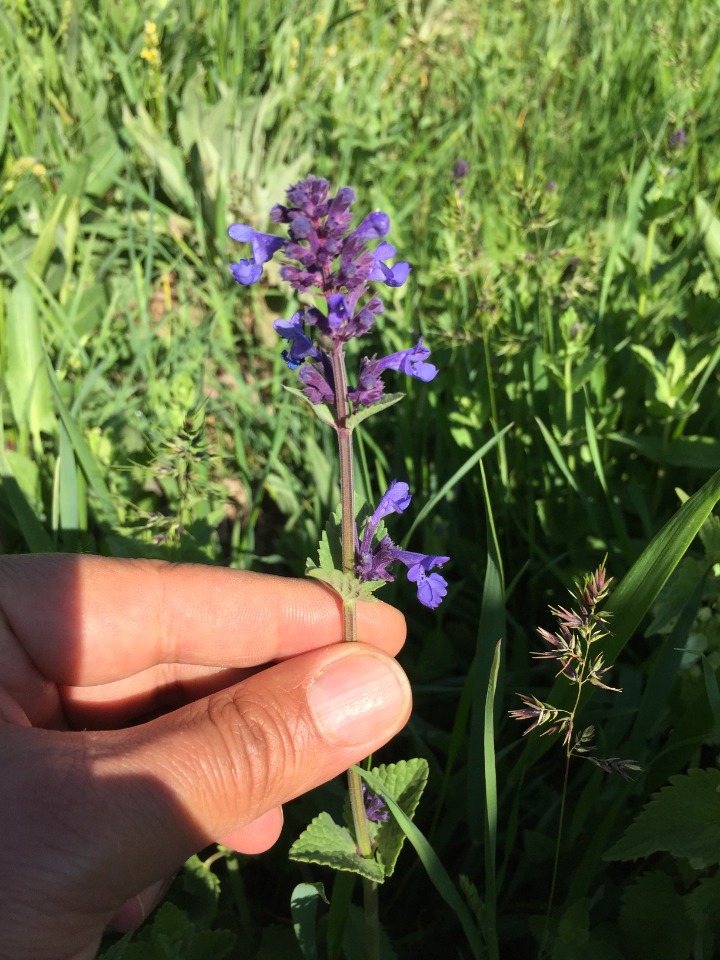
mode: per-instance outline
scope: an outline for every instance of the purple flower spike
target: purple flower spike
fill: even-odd
[[[433,364],[425,362],[430,355],[430,350],[424,345],[422,336],[416,346],[390,355],[376,362],[375,372],[379,373],[386,369],[396,370],[426,382],[431,381],[437,374],[438,370]]]
[[[391,244],[384,242],[379,244],[374,253],[374,264],[369,274],[368,279],[385,283],[388,287],[400,287],[405,283],[409,275],[411,268],[407,262],[401,262],[389,268],[383,261],[393,258],[397,252]]]
[[[286,245],[286,241],[278,237],[253,230],[249,225],[237,223],[231,225],[228,231],[229,236],[234,240],[241,243],[251,243],[253,257],[230,265],[233,278],[238,282],[244,285],[250,285],[258,281],[262,273],[262,264],[269,261],[275,253]]]
[[[304,332],[303,313],[299,311],[293,315],[290,321],[280,319],[274,322],[273,327],[280,336],[289,341],[290,347],[288,351],[283,351],[282,357],[290,369],[295,369],[307,358],[319,359],[321,354]]]

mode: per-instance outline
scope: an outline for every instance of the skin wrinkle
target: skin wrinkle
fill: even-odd
[[[324,742],[310,715],[305,688],[328,662],[350,655],[347,646],[327,649],[341,634],[339,603],[318,584],[201,566],[186,567],[84,556],[35,557],[0,558],[0,610],[15,632],[0,632],[0,677],[3,658],[15,662],[24,646],[41,674],[24,659],[12,692],[26,708],[38,683],[65,707],[73,732],[13,727],[6,741],[0,723],[0,805],[8,814],[2,856],[6,869],[0,924],[8,957],[93,957],[99,928],[124,908],[151,910],[160,881],[213,839],[229,837],[231,847],[252,854],[269,848],[280,833],[282,803],[344,770],[360,753]],[[359,605],[360,637],[392,657],[402,645],[405,623],[400,613],[382,603]],[[18,927],[3,907],[15,900],[21,888],[36,919]],[[56,769],[58,751],[65,753],[65,772]],[[400,717],[388,720],[387,733],[400,728]],[[216,687],[240,681],[244,686],[223,692]],[[40,822],[34,817],[36,795],[41,795]],[[382,724],[369,749],[383,742]],[[146,706],[161,713],[150,720]],[[167,662],[173,648],[178,662]]]

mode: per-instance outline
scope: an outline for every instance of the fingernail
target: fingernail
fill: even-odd
[[[408,681],[398,664],[391,659],[372,654],[359,653],[335,660],[323,669],[312,682],[307,691],[308,702],[317,725],[324,737],[333,744],[350,747],[387,738],[402,724],[408,711],[411,695]]]

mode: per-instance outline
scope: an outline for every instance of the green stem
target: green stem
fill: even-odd
[[[331,354],[336,402],[336,428],[339,450],[341,501],[341,553],[343,573],[355,575],[355,520],[352,428],[347,426],[350,410],[347,395],[346,375],[342,343],[336,343]],[[358,852],[365,858],[372,858],[372,843],[369,832],[363,799],[361,777],[351,768],[348,772],[349,798]],[[377,884],[363,877],[365,917],[366,949],[367,960],[380,960],[380,951]],[[343,641],[353,642],[357,640],[356,601],[343,598]]]

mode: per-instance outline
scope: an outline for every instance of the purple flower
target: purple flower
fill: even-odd
[[[375,370],[379,373],[386,369],[396,370],[426,382],[431,381],[437,374],[438,370],[434,365],[425,362],[430,355],[430,349],[423,344],[422,336],[416,346],[390,355],[377,361]]]
[[[281,319],[274,322],[273,327],[280,336],[290,342],[289,350],[283,351],[282,357],[290,369],[295,369],[307,358],[319,359],[321,354],[304,332],[303,311],[297,311],[289,321]]]
[[[312,362],[303,365],[298,374],[298,378],[304,386],[303,393],[313,404],[335,404],[335,398],[331,362],[323,355],[318,363]]]
[[[363,782],[362,789],[363,803],[366,817],[368,821],[376,822],[388,822],[389,816],[384,800],[376,794]]]
[[[681,148],[685,145],[687,137],[683,128],[677,128],[670,136],[668,140],[668,145],[671,150],[676,150]]]
[[[387,369],[399,371],[425,382],[433,380],[439,371],[436,366],[426,361],[430,354],[421,337],[419,343],[415,346],[380,359],[374,358],[363,358],[361,361],[357,387],[349,387],[348,397],[356,406],[369,406],[379,401],[384,391],[384,384],[381,378],[382,372]]]
[[[228,233],[232,240],[243,243],[251,243],[253,257],[230,264],[230,269],[234,279],[242,285],[250,285],[258,281],[263,273],[262,264],[270,260],[277,251],[286,245],[286,241],[280,238],[253,230],[250,226],[245,224],[235,223],[230,226]]]
[[[453,171],[453,178],[457,181],[464,179],[468,175],[469,169],[469,165],[467,161],[460,159],[454,164]]]
[[[441,575],[430,571],[435,567],[442,567],[450,558],[436,555],[428,555],[402,550],[395,545],[387,534],[374,547],[372,542],[375,537],[381,520],[392,513],[401,513],[409,506],[411,499],[407,483],[393,481],[370,518],[366,521],[361,541],[357,545],[357,555],[356,571],[361,581],[381,580],[392,582],[395,578],[388,568],[394,562],[400,562],[408,568],[408,580],[416,584],[418,600],[424,605],[434,610],[447,594],[447,583]]]
[[[390,243],[382,242],[375,250],[373,267],[368,275],[368,279],[385,283],[388,287],[400,287],[405,283],[412,267],[406,262],[400,262],[389,268],[383,261],[393,258],[397,254],[395,249]]]
[[[426,555],[393,548],[389,551],[393,560],[399,561],[408,567],[407,579],[416,584],[418,600],[424,605],[432,609],[436,608],[447,594],[447,583],[441,575],[428,572],[435,566],[441,567],[448,561],[449,557]]]
[[[392,513],[402,513],[409,505],[412,498],[409,492],[408,483],[393,480],[385,493],[382,497],[376,509],[366,523],[360,548],[361,552],[365,552],[370,549],[371,543],[381,520]]]

